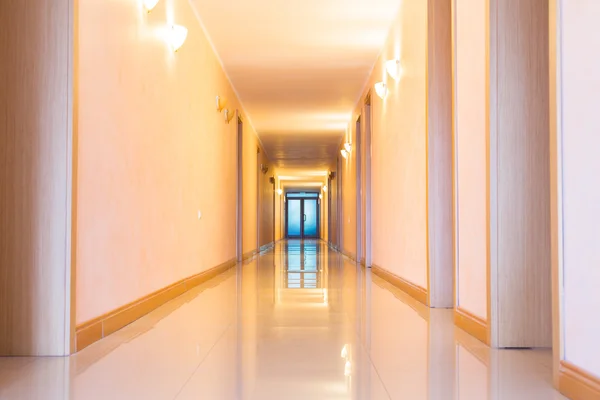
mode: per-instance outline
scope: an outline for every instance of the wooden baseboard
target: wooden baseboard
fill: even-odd
[[[257,251],[255,250],[253,250],[248,252],[242,255],[242,261],[246,261],[251,258],[254,257],[257,253]]]
[[[356,263],[357,262],[356,257],[353,253],[350,253],[342,250],[340,253],[351,260],[351,261]]]
[[[220,265],[196,275],[184,279],[132,302],[94,319],[81,324],[76,327],[76,351],[79,351],[99,340],[115,332],[182,294],[228,270],[230,268],[236,265],[236,260],[232,259]]]
[[[573,400],[600,400],[600,378],[592,375],[564,360],[560,362],[559,373],[559,379],[558,388],[561,393]]]
[[[482,342],[489,346],[488,332],[487,321],[457,306],[454,310],[454,322],[456,326],[463,330]]]
[[[372,272],[393,285],[397,287],[421,303],[428,306],[428,294],[426,289],[402,278],[372,263]]]

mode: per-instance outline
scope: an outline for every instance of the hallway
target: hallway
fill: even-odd
[[[552,387],[552,361],[550,351],[501,351],[490,349],[453,325],[452,310],[428,308],[328,247],[323,241],[278,241],[273,248],[193,289],[103,340],[97,342],[69,358],[0,358],[0,399],[36,400],[41,399],[63,400],[124,399],[165,400],[208,399],[212,400],[273,399],[439,399],[474,400],[563,399]]]

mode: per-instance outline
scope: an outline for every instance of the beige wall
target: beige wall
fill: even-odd
[[[562,225],[562,263],[561,280],[564,284],[562,295],[561,346],[564,350],[560,358],[600,378],[600,320],[597,315],[600,308],[600,249],[597,242],[600,232],[600,191],[597,184],[600,167],[597,151],[600,147],[600,124],[598,119],[600,84],[600,59],[597,54],[589,49],[600,49],[600,32],[597,28],[600,3],[592,1],[573,2],[557,0],[562,13],[562,20],[558,27],[557,38],[563,40],[556,61],[560,63],[557,78],[560,85],[557,93],[558,108],[557,113],[559,150],[559,190],[562,195],[562,216],[559,212]]]
[[[354,257],[357,255],[357,202],[356,198],[357,184],[356,176],[357,172],[357,153],[355,145],[356,141],[356,130],[353,123],[350,123],[346,134],[338,151],[340,155],[341,165],[341,172],[340,174],[343,188],[342,205],[343,214],[341,220],[343,231],[342,239],[343,243],[342,248],[344,252]],[[346,160],[344,159],[339,152],[343,147],[346,142],[350,142],[353,146]]]
[[[259,212],[258,216],[259,230],[259,247],[267,245],[274,241],[274,186],[270,182],[270,177],[276,173],[274,166],[270,164],[269,160],[263,149],[259,154],[259,166],[261,162],[269,167],[266,173],[259,172],[258,178],[259,180],[259,192],[260,196],[259,203]]]
[[[0,1],[0,356],[9,355],[37,356],[69,354],[71,342],[71,277],[70,252],[71,226],[72,72],[72,52],[73,26],[71,2],[66,0]]]
[[[85,322],[175,282],[235,258],[236,144],[236,122],[225,123],[223,115],[216,110],[215,97],[219,94],[233,117],[235,109],[243,110],[188,1],[184,0],[162,0],[150,14],[144,13],[137,1],[95,1],[79,2],[79,110],[77,256],[77,323]],[[257,238],[256,219],[257,204],[256,173],[258,139],[249,121],[242,115],[244,122],[243,149],[243,247],[245,252],[256,249]],[[166,22],[185,25],[190,30],[186,42],[177,53],[171,52],[164,40]]]
[[[455,147],[456,241],[456,272],[457,276],[456,305],[484,319],[487,319],[487,288],[486,284],[487,248],[487,203],[486,192],[487,188],[486,131],[486,2],[479,0],[455,0],[454,18],[455,23],[454,76]]]
[[[364,112],[365,98],[376,82],[383,80],[388,83],[389,93],[385,100],[380,99],[372,90],[372,244],[372,262],[398,276],[423,288],[427,288],[427,270],[426,121],[427,2],[402,2],[398,16],[391,29],[389,37],[375,66],[364,93],[357,106],[350,128],[353,142],[355,141],[355,119]],[[348,161],[344,161],[343,179],[344,185],[344,227],[343,238],[346,251],[354,253],[356,249],[356,182],[354,176],[350,177],[355,171],[355,153],[354,149]],[[405,73],[399,82],[395,82],[385,71],[384,62],[400,57]]]

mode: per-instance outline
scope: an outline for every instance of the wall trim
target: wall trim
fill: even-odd
[[[242,257],[242,262],[246,261],[251,258],[258,254],[256,249],[255,249],[253,250],[252,250],[243,254]]]
[[[456,326],[487,345],[489,345],[488,326],[487,321],[475,315],[468,311],[457,306],[454,310],[454,322]]]
[[[234,258],[208,270],[181,280],[116,309],[91,320],[81,324],[76,327],[76,351],[80,351],[97,341],[117,331],[184,293],[226,271],[237,264],[236,259]]]
[[[372,263],[372,272],[393,285],[406,293],[416,300],[425,305],[429,307],[428,300],[428,293],[427,289],[406,280]]]
[[[562,360],[560,363],[558,388],[561,393],[573,400],[600,400],[600,379],[566,361]]]
[[[342,250],[342,251],[337,250],[342,254],[342,255],[348,258],[353,262],[357,263],[357,260],[355,255],[351,253]]]

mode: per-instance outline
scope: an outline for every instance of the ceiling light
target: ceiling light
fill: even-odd
[[[402,72],[401,64],[399,59],[393,59],[395,60],[390,60],[385,63],[385,67],[388,73],[395,81],[399,81],[401,76]]]
[[[344,146],[345,150],[349,153],[350,153],[352,145],[349,143],[345,143]]]
[[[149,14],[155,7],[159,1],[160,0],[143,0],[143,3],[144,7]]]
[[[170,35],[170,45],[173,51],[177,52],[184,43],[187,37],[188,31],[186,27],[179,25],[172,25]]]
[[[382,99],[384,99],[386,96],[388,92],[387,86],[386,83],[382,82],[379,82],[375,84],[375,90],[377,95]]]
[[[345,159],[347,159],[348,153],[345,149],[342,149],[341,152],[342,157]]]

